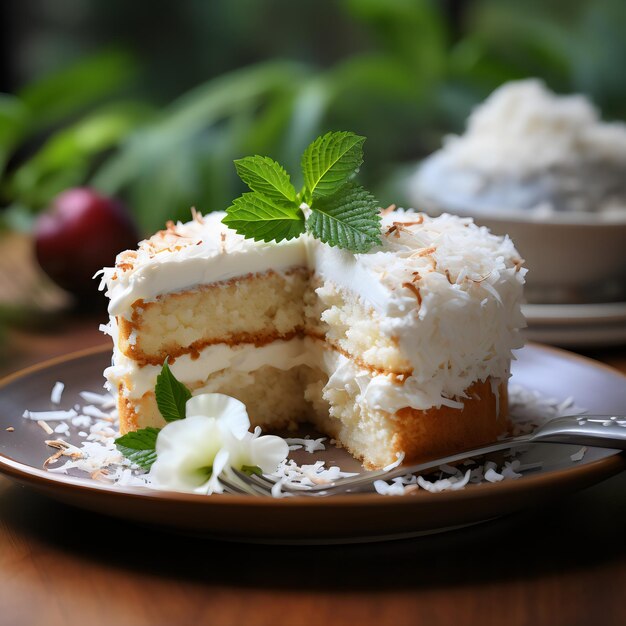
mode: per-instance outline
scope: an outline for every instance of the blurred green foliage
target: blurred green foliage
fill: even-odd
[[[332,5],[343,23],[353,24],[354,51],[327,67],[296,60],[267,60],[213,77],[164,106],[156,106],[148,96],[129,98],[129,85],[136,83],[144,68],[126,52],[108,51],[82,59],[31,84],[14,95],[0,95],[0,198],[5,226],[22,227],[59,192],[68,186],[89,185],[126,199],[145,233],[160,227],[167,218],[186,218],[192,205],[205,212],[224,208],[242,191],[231,161],[247,154],[268,154],[295,171],[303,148],[322,131],[344,129],[366,135],[364,179],[377,192],[381,203],[404,202],[399,181],[418,159],[438,147],[443,133],[460,130],[471,108],[504,81],[539,75],[556,91],[588,93],[609,118],[626,118],[626,75],[620,69],[626,54],[626,4],[621,0],[569,0],[476,0],[466,3],[460,24],[453,24],[443,2],[424,0],[343,0]],[[307,38],[307,29],[300,24],[287,24],[274,32],[274,37]],[[230,39],[236,39],[239,19],[242,33],[250,31],[249,14],[239,11],[228,26]]]

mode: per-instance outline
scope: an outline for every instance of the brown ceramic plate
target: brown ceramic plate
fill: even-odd
[[[17,482],[68,504],[137,522],[234,540],[274,542],[343,542],[385,539],[438,531],[485,520],[541,504],[598,482],[626,468],[626,456],[612,450],[589,449],[583,460],[575,464],[569,457],[578,447],[543,444],[530,450],[534,458],[546,461],[546,469],[514,481],[470,486],[464,490],[434,494],[421,490],[415,494],[401,497],[361,494],[316,498],[304,497],[281,499],[226,495],[209,497],[197,495],[151,491],[146,489],[113,487],[90,480],[49,473],[40,468],[50,449],[44,445],[45,435],[37,424],[20,418],[24,410],[50,410],[50,391],[55,381],[62,380],[66,386],[62,404],[70,406],[79,400],[78,391],[102,389],[102,370],[110,362],[110,348],[106,346],[47,362],[11,376],[0,383],[0,471]],[[556,398],[574,396],[578,404],[597,414],[626,413],[626,377],[602,364],[563,351],[532,345],[521,350],[513,367],[513,381]],[[331,458],[337,459],[338,451],[330,451]]]

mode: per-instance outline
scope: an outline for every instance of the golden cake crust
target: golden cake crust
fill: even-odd
[[[501,383],[494,394],[491,379],[486,381],[475,383],[465,391],[468,398],[463,400],[463,409],[459,409],[443,406],[422,411],[407,407],[397,412],[394,419],[397,423],[397,430],[393,440],[395,452],[404,451],[406,462],[414,463],[433,458],[442,457],[464,449],[470,449],[493,442],[507,430],[508,395],[506,382]]]

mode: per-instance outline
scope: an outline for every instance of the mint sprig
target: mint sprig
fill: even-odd
[[[227,210],[223,223],[247,238],[266,242],[288,240],[307,232],[325,243],[359,253],[366,252],[375,244],[380,244],[380,215],[377,201],[374,196],[351,181],[362,163],[364,138],[349,132],[330,132],[311,143],[304,152],[301,162],[304,186],[300,192],[296,193],[289,176],[283,167],[268,157],[254,156],[234,161],[238,174],[253,192],[238,197]],[[306,220],[303,208],[308,208]]]
[[[156,441],[160,428],[148,427],[136,431],[130,432],[116,439],[115,442],[117,448],[124,456],[144,469],[149,470],[157,457],[155,448]]]
[[[257,155],[234,161],[238,175],[251,189],[278,203],[293,203],[296,199],[296,192],[285,169],[269,157],[262,157]]]
[[[363,145],[365,138],[349,132],[335,132],[319,137],[307,147],[302,157],[301,164],[305,182],[305,201],[310,204],[312,199],[333,195],[355,174],[363,161]]]
[[[280,204],[258,192],[244,194],[235,200],[229,209],[223,223],[249,238],[259,241],[269,242],[293,239],[305,231],[305,224],[304,215],[298,207],[292,205]]]
[[[307,231],[323,242],[336,245],[358,253],[367,252],[373,242],[378,240],[380,229],[380,218],[378,212],[374,214],[368,210],[376,201],[372,195],[363,188],[353,183],[347,183],[340,193],[318,199],[315,204],[316,210],[312,212],[306,223]]]
[[[157,377],[155,391],[155,395],[158,408],[165,421],[169,422],[185,418],[185,404],[192,396],[191,391],[174,377],[168,365],[168,357],[164,362],[160,373]]]

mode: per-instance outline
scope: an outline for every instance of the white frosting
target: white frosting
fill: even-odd
[[[526,325],[521,310],[525,270],[514,264],[520,259],[510,239],[492,236],[487,229],[478,227],[468,218],[445,215],[436,218],[425,218],[424,222],[384,237],[383,248],[364,255],[353,255],[321,244],[317,245],[317,274],[347,292],[357,293],[365,302],[371,304],[379,314],[381,332],[396,338],[399,350],[412,366],[413,372],[400,387],[384,377],[375,377],[363,392],[373,403],[382,406],[409,406],[419,409],[450,403],[450,398],[463,397],[463,393],[474,381],[487,379],[506,380],[513,349],[521,347],[524,342],[518,330]],[[416,214],[397,211],[384,218],[384,225],[415,219]],[[402,284],[411,283],[420,289],[422,301],[418,307],[415,293]],[[435,248],[431,255],[418,256],[419,251]],[[412,283],[418,271],[421,279]]]
[[[498,89],[469,116],[465,134],[445,137],[443,148],[424,161],[417,174],[410,182],[409,191],[412,201],[428,206],[433,202],[445,210],[504,211],[524,210],[547,216],[556,211],[566,211],[570,213],[601,212],[604,219],[618,219],[626,214],[626,124],[619,122],[603,123],[598,112],[584,95],[559,96],[549,91],[541,81],[531,79],[507,83]]]
[[[416,378],[411,377],[403,384],[399,384],[386,375],[373,375],[367,370],[360,368],[352,361],[343,355],[333,351],[324,351],[324,363],[322,367],[331,376],[324,388],[324,395],[332,399],[334,392],[346,391],[355,397],[357,403],[367,408],[393,413],[407,407],[423,410],[442,405],[462,409],[464,403],[442,395],[441,388],[435,380],[431,381],[426,384],[420,384]],[[500,414],[499,399],[499,386],[500,380],[492,379],[491,389],[496,397],[497,413]],[[459,398],[465,397],[462,393]]]
[[[230,279],[237,276],[274,269],[279,271],[294,266],[306,265],[306,254],[302,242],[296,239],[277,243],[260,243],[245,239],[221,223],[224,213],[213,213],[201,219],[176,224],[176,235],[164,242],[170,246],[158,245],[157,250],[149,245],[151,240],[141,242],[131,270],[123,271],[117,268],[105,268],[102,272],[103,276],[101,288],[107,287],[106,295],[110,298],[109,315],[129,315],[131,305],[138,300],[151,301],[160,295],[201,285]]]
[[[523,344],[518,330],[526,324],[520,310],[525,270],[520,268],[518,255],[509,237],[496,237],[467,218],[445,215],[433,219],[413,212],[396,211],[383,217],[382,245],[363,255],[328,246],[307,236],[277,245],[249,242],[229,231],[221,238],[223,213],[213,213],[201,223],[196,221],[176,226],[176,232],[190,238],[187,245],[153,254],[141,250],[131,271],[119,272],[116,279],[112,269],[105,270],[105,281],[112,301],[112,315],[129,313],[128,306],[138,299],[150,300],[161,294],[256,271],[308,264],[327,285],[357,297],[377,316],[380,332],[395,339],[400,352],[410,363],[414,373],[400,386],[385,376],[373,376],[365,370],[356,377],[365,385],[360,394],[367,402],[390,411],[405,406],[421,409],[442,405],[459,406],[456,401],[473,382],[486,379],[507,380],[512,350]],[[297,340],[289,342],[275,342],[260,349],[248,344],[232,348],[222,344],[206,348],[195,361],[186,356],[177,358],[173,366],[174,374],[185,383],[203,380],[211,373],[229,368],[247,373],[267,363],[283,369],[316,362],[307,341]],[[135,398],[153,387],[159,369],[155,367],[139,368],[115,348],[113,367],[106,371],[111,384],[130,374],[133,386],[130,392]],[[328,385],[354,384],[356,372],[340,359]]]

